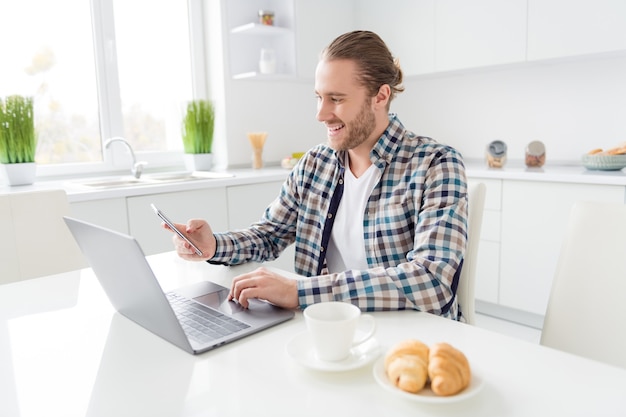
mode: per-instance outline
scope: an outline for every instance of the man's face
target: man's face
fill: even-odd
[[[318,98],[317,119],[326,125],[329,145],[336,150],[346,150],[353,149],[364,143],[369,147],[371,146],[367,139],[373,140],[378,139],[371,137],[375,129],[375,117],[372,105],[374,99],[369,97],[366,89],[356,81],[356,64],[350,60],[338,60],[328,61],[322,60],[317,66],[315,78],[315,90]]]

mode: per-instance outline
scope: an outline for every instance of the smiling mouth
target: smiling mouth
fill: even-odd
[[[338,124],[340,125],[327,126],[327,128],[329,135],[333,135],[345,127],[345,125],[343,124]]]

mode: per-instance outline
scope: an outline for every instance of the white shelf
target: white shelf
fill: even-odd
[[[251,7],[249,0],[221,0],[227,11],[226,17],[225,34],[229,58],[229,72],[232,79],[260,80],[264,81],[268,80],[289,79],[296,76],[295,26],[295,0],[263,0],[255,7]],[[273,74],[261,74],[259,62],[262,50],[273,50],[275,57],[275,70]],[[275,25],[265,25],[254,19],[258,12],[258,8],[274,11],[276,16]]]
[[[282,27],[259,24],[260,23],[249,23],[231,29],[231,33],[234,34],[259,35],[263,36],[274,35],[288,35],[292,33],[292,31],[286,28]]]
[[[293,79],[296,76],[293,74],[283,74],[279,73],[271,74],[264,74],[257,72],[244,72],[246,73],[241,73],[233,75],[233,79],[239,80],[244,79],[252,79],[273,80]]]

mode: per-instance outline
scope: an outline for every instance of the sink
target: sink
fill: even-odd
[[[133,177],[118,177],[106,177],[83,180],[77,180],[69,181],[69,184],[82,187],[93,188],[98,188],[102,189],[107,188],[132,187],[132,186],[156,184],[159,182],[147,180],[143,178],[138,179]]]
[[[183,182],[225,178],[229,178],[235,176],[232,174],[224,173],[193,171],[195,172],[177,172],[153,174],[148,174],[143,176],[138,179],[131,176],[117,176],[93,178],[84,180],[77,180],[69,181],[70,186],[71,185],[95,189],[124,188],[139,186],[143,186],[164,184],[176,182]]]
[[[219,178],[217,177],[213,177],[198,173],[190,172],[184,172],[182,173],[153,174],[151,174],[146,176],[147,179],[163,182],[191,181],[196,180],[202,180],[214,178]]]

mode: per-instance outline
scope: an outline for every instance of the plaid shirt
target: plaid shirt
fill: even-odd
[[[288,176],[277,199],[267,208],[262,219],[247,229],[224,233],[216,233],[217,251],[210,263],[237,264],[249,261],[274,260],[289,245],[295,241],[295,272],[310,278],[298,281],[298,296],[301,309],[312,303],[335,300],[348,301],[367,311],[409,309],[425,311],[455,319],[461,318],[455,295],[467,238],[467,185],[462,157],[455,149],[440,144],[429,138],[417,136],[404,128],[395,114],[390,114],[390,124],[370,153],[370,159],[378,169],[379,180],[370,197],[363,218],[365,248],[369,269],[329,274],[326,269],[324,251],[341,193],[336,191],[343,188],[344,153],[335,151],[326,145],[318,145],[307,152]]]

